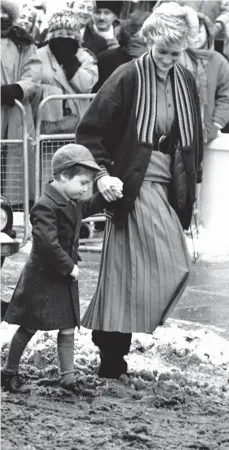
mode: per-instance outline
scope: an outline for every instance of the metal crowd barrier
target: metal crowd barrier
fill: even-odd
[[[22,122],[22,139],[0,139],[1,147],[1,194],[11,202],[11,196],[15,195],[19,199],[18,202],[22,203],[22,216],[19,212],[20,217],[14,213],[14,226],[19,226],[20,230],[19,236],[16,236],[20,242],[20,247],[26,244],[29,234],[29,184],[28,161],[28,135],[26,119],[26,113],[24,107],[21,102],[15,99],[15,106],[20,110]],[[14,145],[13,151],[17,153],[18,151],[18,156],[15,156],[15,164],[8,164],[7,160],[10,150],[10,145]],[[21,150],[20,146],[22,146],[23,162],[23,166],[21,159]],[[17,212],[17,207],[13,210]],[[16,144],[19,148],[15,148]]]
[[[36,161],[35,198],[37,201],[45,185],[51,178],[51,159],[56,150],[67,143],[75,142],[75,133],[67,134],[41,134],[42,116],[42,112],[45,105],[49,102],[55,100],[65,100],[88,99],[92,100],[96,94],[67,94],[65,95],[49,95],[39,103],[36,125]],[[81,249],[96,251],[94,246],[97,243],[100,249],[101,238],[99,239],[94,238],[94,222],[103,222],[106,220],[104,214],[99,214],[82,220],[85,225],[85,238],[80,239]],[[94,245],[91,247],[90,244]]]

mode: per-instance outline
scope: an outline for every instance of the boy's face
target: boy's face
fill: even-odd
[[[90,171],[85,171],[85,173],[80,174],[76,175],[71,179],[67,179],[66,177],[62,178],[63,186],[64,193],[70,198],[75,200],[80,198],[84,200],[87,198],[87,193],[89,197],[90,195],[91,197],[91,189],[89,193],[89,188],[90,188],[94,179],[94,174]]]

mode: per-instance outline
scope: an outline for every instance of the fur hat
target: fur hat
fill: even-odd
[[[48,25],[48,32],[46,40],[50,41],[48,40],[55,38],[70,38],[76,40],[80,43],[81,41],[80,25],[78,21],[77,15],[71,9],[65,9],[60,11],[53,14],[50,19]]]
[[[108,9],[114,13],[117,17],[120,15],[123,3],[122,1],[116,1],[110,0],[112,1],[96,1],[96,8],[99,9]]]
[[[12,21],[13,24],[17,19],[18,19],[20,14],[19,5],[18,1],[12,0],[1,0],[1,7],[2,11],[3,11],[9,15],[9,17]]]

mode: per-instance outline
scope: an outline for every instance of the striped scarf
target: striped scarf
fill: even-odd
[[[138,139],[142,142],[153,143],[154,131],[157,107],[157,92],[155,66],[152,57],[150,53],[145,53],[135,61],[138,74],[138,89],[136,113]],[[194,121],[193,106],[191,95],[182,66],[175,64],[174,67],[174,78],[175,100],[182,147],[185,147],[191,144],[193,140],[193,125]]]

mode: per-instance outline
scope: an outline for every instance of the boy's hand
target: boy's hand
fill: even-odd
[[[79,280],[78,279],[79,272],[78,265],[75,264],[73,269],[71,273],[70,272],[70,276],[72,276],[74,280],[75,281]]]

